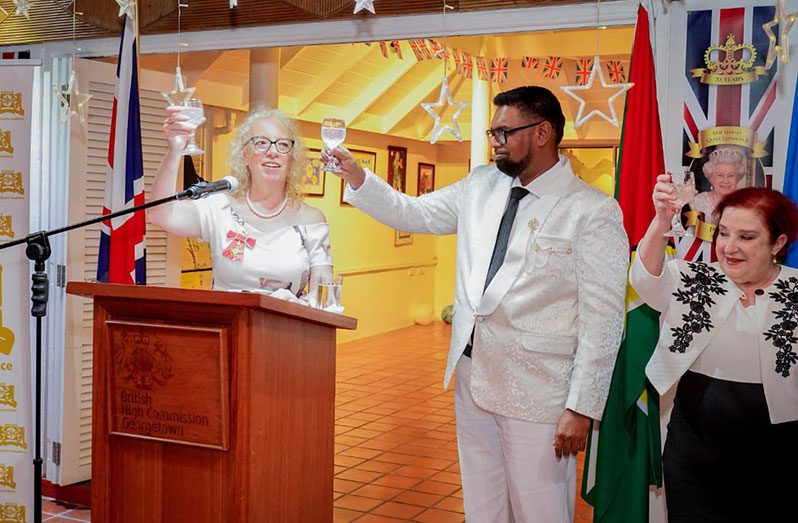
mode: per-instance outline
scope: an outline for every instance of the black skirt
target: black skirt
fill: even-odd
[[[663,455],[663,466],[669,523],[716,522],[798,522],[798,491],[795,481],[776,481],[783,477],[793,477],[798,469],[798,421],[776,424],[770,422],[762,385],[721,380],[689,371],[679,380]]]

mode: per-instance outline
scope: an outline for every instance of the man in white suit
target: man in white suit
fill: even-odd
[[[348,183],[345,199],[389,227],[417,233],[457,234],[456,290],[451,344],[445,378],[447,387],[456,367],[455,408],[466,521],[479,523],[530,522],[553,523],[573,521],[576,481],[575,458],[585,446],[591,420],[601,418],[623,327],[628,244],[618,203],[575,177],[566,158],[557,155],[565,121],[558,99],[547,89],[527,85],[495,96],[495,113],[488,133],[496,164],[474,168],[465,179],[417,198],[397,192],[377,176],[360,168],[344,148],[324,152],[324,161],[332,154],[343,164],[342,176]]]

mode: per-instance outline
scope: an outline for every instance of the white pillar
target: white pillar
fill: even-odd
[[[256,48],[250,50],[249,100],[250,110],[257,104],[263,104],[276,109],[279,103],[279,84],[280,48]]]
[[[490,122],[490,87],[488,82],[477,78],[475,73],[472,83],[471,132],[471,168],[487,164],[490,158],[489,151],[490,148],[487,137],[484,131],[488,129]]]

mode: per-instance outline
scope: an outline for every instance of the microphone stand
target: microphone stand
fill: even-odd
[[[48,276],[45,270],[45,261],[52,255],[48,237],[111,219],[170,202],[188,199],[196,199],[209,193],[203,191],[209,183],[203,181],[185,190],[170,196],[118,211],[48,231],[38,231],[20,239],[0,244],[0,250],[27,243],[26,252],[27,258],[34,262],[34,271],[32,275],[31,296],[32,305],[31,316],[36,318],[35,339],[35,390],[34,427],[35,437],[33,465],[34,469],[34,523],[42,523],[42,468],[43,460],[41,454],[41,402],[42,380],[41,358],[42,352],[42,319],[47,313],[47,305],[49,297],[49,285]]]

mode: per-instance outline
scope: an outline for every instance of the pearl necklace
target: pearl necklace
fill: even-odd
[[[253,204],[249,197],[249,193],[247,193],[245,197],[246,202],[251,212],[260,218],[265,219],[269,219],[274,218],[283,212],[286,206],[288,200],[287,195],[284,199],[280,205],[277,210],[271,213],[264,213],[257,210]]]

